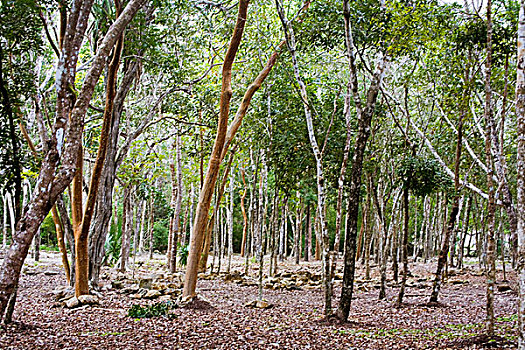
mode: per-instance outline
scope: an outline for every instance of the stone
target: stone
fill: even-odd
[[[135,293],[140,289],[139,286],[140,285],[135,284],[121,289],[121,293],[126,294],[130,294]]]
[[[173,300],[171,295],[163,295],[159,297],[159,301],[162,302],[167,302]]]
[[[111,282],[111,287],[114,289],[122,289],[123,287],[123,282],[119,280],[116,280]]]
[[[96,305],[100,304],[99,298],[97,296],[93,295],[82,295],[78,297],[78,301],[83,305]]]
[[[500,284],[502,285],[498,285],[497,288],[498,292],[503,292],[512,291],[512,289],[510,285],[506,284]]]
[[[227,274],[224,277],[224,281],[237,281],[242,280],[242,277],[240,273],[238,272],[233,272],[235,273]]]
[[[268,309],[274,306],[271,304],[270,304],[264,300],[254,300],[245,304],[245,307],[257,308],[262,309]]]
[[[138,283],[139,288],[150,289],[152,288],[153,280],[153,278],[149,277],[144,277],[139,280],[139,285]]]
[[[280,272],[276,274],[276,277],[286,278],[290,278],[292,277],[292,273],[287,271],[282,271],[284,272]]]
[[[60,286],[62,287],[58,287],[53,291],[54,297],[55,295],[55,300],[68,299],[74,296],[74,288],[67,286]]]
[[[177,295],[181,293],[182,292],[178,289],[172,288],[168,288],[164,290],[163,294],[166,295]]]
[[[25,273],[23,274],[30,275],[35,275],[39,272],[35,269],[27,268],[24,268],[23,272]]]
[[[158,290],[149,290],[144,296],[145,299],[155,299],[161,296],[163,294]]]
[[[450,281],[449,282],[449,283],[455,285],[466,284],[469,282],[465,280],[452,280]]]
[[[65,307],[69,309],[74,308],[80,305],[80,301],[75,297],[74,297],[72,298],[71,298],[65,302]]]

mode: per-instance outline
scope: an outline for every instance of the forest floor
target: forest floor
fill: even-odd
[[[109,268],[104,269],[100,305],[70,309],[62,307],[55,299],[57,288],[66,284],[58,253],[44,252],[39,263],[27,258],[21,279],[18,300],[13,321],[0,335],[0,349],[283,349],[510,349],[516,347],[517,331],[517,302],[515,273],[507,273],[508,282],[502,282],[503,276],[499,269],[495,303],[497,340],[488,341],[484,334],[486,293],[485,278],[476,262],[472,261],[462,270],[452,270],[446,283],[442,286],[439,305],[427,306],[435,263],[411,263],[405,305],[396,308],[398,286],[390,280],[386,300],[378,300],[378,268],[372,265],[370,280],[364,280],[364,268],[358,264],[355,292],[349,322],[344,324],[323,321],[323,293],[319,280],[320,262],[303,262],[298,266],[291,261],[280,263],[277,278],[265,280],[264,299],[273,306],[267,309],[251,308],[244,306],[257,297],[256,277],[258,264],[251,262],[248,278],[241,277],[237,272],[244,272],[244,260],[236,256],[232,263],[232,278],[227,278],[225,273],[208,275],[198,281],[198,293],[211,303],[211,307],[170,309],[170,317],[136,318],[128,316],[128,310],[134,305],[152,305],[160,301],[129,297],[124,288],[136,282],[142,276],[156,274],[154,288],[165,289],[171,280],[180,285],[181,273],[174,276],[167,274],[163,258],[159,255],[153,260],[139,259],[134,273],[120,274]],[[340,293],[341,280],[336,280],[334,306]],[[222,262],[222,271],[226,270],[226,263]]]

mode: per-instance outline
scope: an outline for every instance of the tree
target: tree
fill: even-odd
[[[517,131],[518,137],[517,153],[518,157],[517,162],[517,183],[518,197],[517,201],[518,209],[518,238],[519,242],[518,267],[519,292],[518,303],[519,333],[519,349],[525,349],[525,0],[520,0],[519,17],[517,37],[518,42],[517,63],[516,98]]]
[[[69,93],[75,74],[75,69],[81,42],[86,28],[92,1],[84,1],[74,0],[68,18],[66,33],[59,63],[57,69],[57,109],[58,113],[54,124],[52,137],[49,145],[49,149],[42,162],[33,197],[27,211],[23,214],[17,225],[12,244],[4,260],[0,274],[0,314],[4,313],[8,299],[17,284],[23,262],[27,254],[31,242],[41,223],[58,197],[72,180],[75,174],[76,162],[80,147],[84,118],[86,112],[96,84],[101,73],[106,59],[121,33],[146,0],[131,0],[119,17],[113,24],[99,46],[91,67],[87,73],[81,90],[72,109],[69,103]]]

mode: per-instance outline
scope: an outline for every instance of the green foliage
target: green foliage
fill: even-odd
[[[167,250],[168,244],[169,229],[168,225],[169,221],[168,219],[164,219],[155,221],[154,226],[153,236],[154,242],[154,246],[153,244],[154,249],[163,252]]]
[[[187,260],[189,252],[189,246],[188,244],[182,245],[179,242],[178,246],[178,250],[177,248],[179,259],[179,264],[184,267],[185,266],[187,265]]]
[[[112,264],[117,261],[120,254],[121,246],[122,233],[121,228],[121,220],[119,215],[119,224],[116,225],[112,222],[105,244],[106,260],[108,263]]]
[[[53,247],[57,246],[56,228],[55,227],[53,219],[51,214],[48,214],[44,220],[41,226],[41,232],[40,230],[41,238],[41,244],[46,246]]]
[[[0,87],[1,91],[0,100],[0,187],[12,187],[17,180],[17,174],[21,173],[24,166],[29,167],[29,161],[20,150],[22,146],[21,139],[17,125],[20,121],[21,111],[25,101],[30,98],[34,92],[34,70],[36,54],[40,53],[42,44],[41,35],[41,23],[38,17],[39,5],[36,0],[21,0],[11,1],[3,0],[0,5]]]
[[[134,318],[146,318],[161,317],[161,316],[170,318],[175,318],[176,316],[169,313],[170,309],[173,307],[172,302],[159,302],[152,305],[147,306],[143,307],[139,305],[134,305],[128,309],[128,316]]]
[[[446,191],[449,190],[452,183],[450,179],[436,160],[417,157],[407,157],[401,161],[401,162],[397,169],[397,174],[398,180],[402,187],[411,191],[418,196],[424,196],[440,190]]]

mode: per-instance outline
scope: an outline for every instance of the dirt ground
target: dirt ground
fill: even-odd
[[[502,272],[498,271],[498,288],[495,301],[497,338],[490,341],[484,336],[485,305],[486,301],[485,278],[475,261],[469,262],[463,271],[453,270],[441,290],[439,306],[426,305],[430,294],[432,272],[436,263],[410,263],[411,277],[408,282],[405,303],[402,307],[395,307],[398,287],[390,280],[386,300],[378,300],[378,268],[372,265],[371,280],[364,280],[364,268],[358,265],[357,280],[349,322],[344,324],[326,322],[323,318],[323,292],[317,280],[320,273],[320,262],[301,263],[298,267],[291,261],[280,263],[278,278],[265,280],[264,299],[274,307],[266,309],[249,308],[244,305],[257,297],[256,274],[256,263],[250,262],[249,277],[229,281],[225,273],[208,276],[198,282],[198,293],[210,302],[211,307],[197,308],[178,308],[171,311],[171,317],[135,318],[128,316],[128,309],[137,304],[145,306],[160,302],[159,300],[133,299],[121,289],[127,285],[135,283],[141,276],[156,273],[165,284],[176,277],[167,275],[162,257],[149,261],[140,258],[134,273],[130,271],[124,276],[107,267],[105,271],[99,305],[69,309],[61,306],[55,298],[57,288],[66,284],[57,252],[45,252],[38,263],[28,258],[22,275],[14,320],[0,335],[0,349],[290,349],[516,349],[517,335],[517,303],[515,274],[507,273],[510,282],[502,282]],[[244,273],[244,260],[236,257],[232,265],[232,272]],[[297,275],[307,276],[301,284],[285,278]],[[336,280],[334,306],[339,296],[341,282]],[[110,282],[119,279],[122,285]],[[222,263],[222,271],[226,270],[226,263]]]

